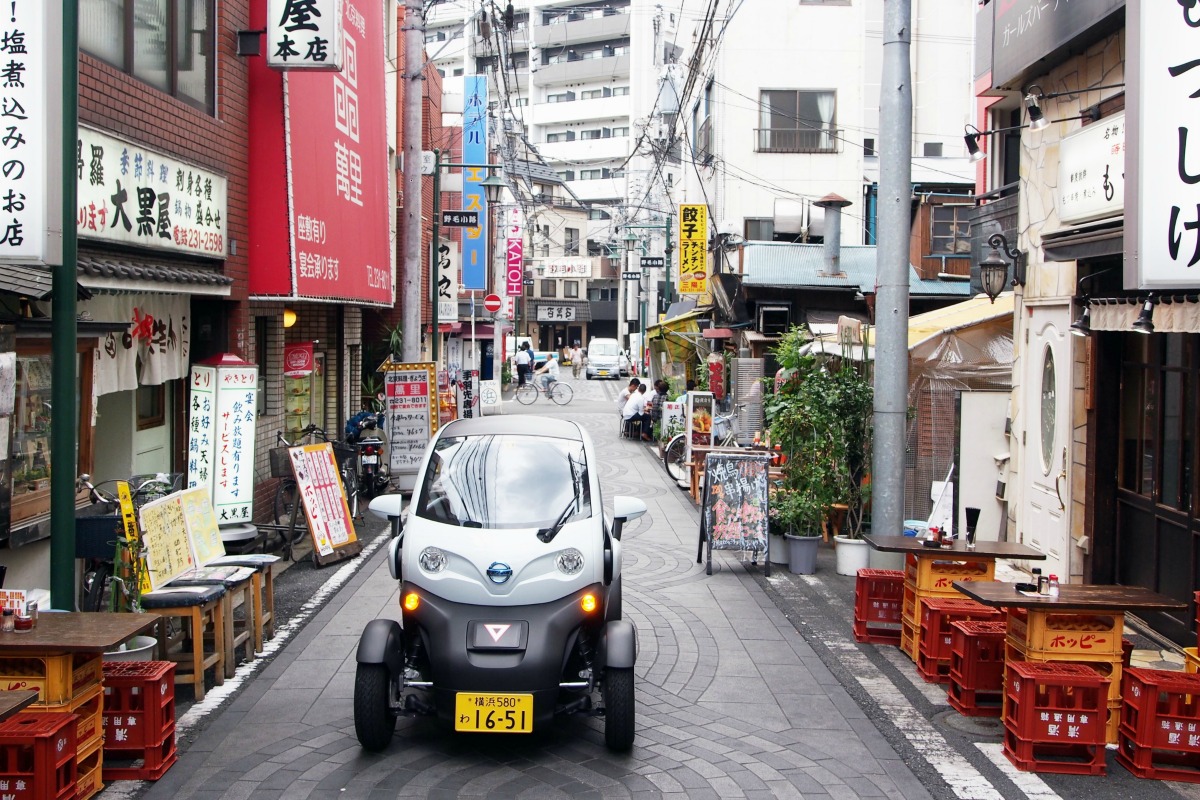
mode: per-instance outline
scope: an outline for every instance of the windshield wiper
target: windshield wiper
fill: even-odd
[[[567,458],[571,471],[573,482],[573,496],[551,527],[540,529],[535,536],[544,543],[549,543],[555,538],[577,507],[580,500],[581,488],[581,478],[576,467],[576,463],[572,456],[568,453]]]

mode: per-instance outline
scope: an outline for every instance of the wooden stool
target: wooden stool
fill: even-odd
[[[168,588],[188,586],[223,586],[226,590],[222,603],[225,623],[223,641],[224,669],[225,677],[233,677],[239,662],[236,656],[236,647],[245,644],[246,661],[253,661],[256,653],[252,643],[256,629],[262,627],[255,622],[255,608],[254,567],[236,567],[232,565],[221,565],[224,571],[232,570],[237,574],[227,578],[218,578],[186,573],[170,582]],[[239,625],[234,616],[235,600],[240,600],[246,619]],[[200,568],[192,573],[202,573],[206,568]]]
[[[190,683],[194,685],[196,701],[203,699],[205,692],[205,669],[214,667],[214,683],[222,686],[225,678],[224,663],[225,620],[223,598],[227,591],[220,584],[159,590],[141,595],[142,608],[162,615],[158,628],[159,660],[172,660],[185,669],[176,668],[175,683]],[[187,623],[187,634],[182,630],[175,636],[171,636],[166,626],[169,617],[176,617]],[[213,632],[213,647],[211,652],[205,650],[205,630],[210,624]],[[184,648],[182,653],[171,653],[177,644]]]
[[[252,554],[244,557],[226,556],[209,563],[217,563],[223,566],[251,567],[255,569],[252,580],[254,599],[254,644],[256,652],[263,653],[265,640],[273,637],[275,632],[274,619],[274,601],[273,564],[281,559],[277,556],[266,554]]]

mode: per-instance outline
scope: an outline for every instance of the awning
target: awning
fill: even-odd
[[[438,324],[438,332],[442,334],[448,334],[459,333],[462,329],[462,322],[456,322],[448,323],[444,322]]]
[[[81,284],[89,289],[113,292],[134,292],[221,296],[229,296],[233,280],[218,269],[190,263],[125,256],[117,257],[80,253],[77,262]]]
[[[0,292],[39,301],[47,299],[51,296],[53,287],[53,267],[39,264],[2,264],[0,268]],[[86,300],[92,296],[90,291],[77,284],[77,299]]]
[[[733,337],[733,331],[728,328],[707,328],[702,333],[702,337],[709,340],[720,339],[727,339]]]
[[[657,342],[669,355],[672,361],[682,362],[696,354],[702,341],[700,323],[701,319],[706,317],[708,309],[692,311],[647,327],[646,332],[647,340],[652,343]],[[704,344],[705,352],[709,345]]]
[[[1113,256],[1121,256],[1123,252],[1123,217],[1099,221],[1042,235],[1043,260],[1058,262]]]
[[[1163,295],[1157,297],[1153,307],[1152,321],[1155,333],[1200,333],[1200,303],[1196,302],[1196,295]],[[1145,295],[1140,297],[1092,298],[1087,301],[1089,312],[1089,326],[1092,331],[1132,332],[1134,323],[1140,314],[1146,299]]]

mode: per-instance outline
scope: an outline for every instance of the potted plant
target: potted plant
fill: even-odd
[[[813,574],[816,570],[817,549],[820,539],[815,520],[819,520],[819,510],[803,492],[795,489],[780,489],[775,493],[771,510],[785,532],[782,537],[786,545],[787,563],[792,574]]]

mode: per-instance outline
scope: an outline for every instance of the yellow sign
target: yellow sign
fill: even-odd
[[[124,481],[117,481],[116,486],[126,542],[132,544],[137,543],[139,536],[135,511],[133,504],[128,482]]]
[[[323,443],[289,448],[288,452],[315,550],[321,556],[330,556],[336,549],[355,544],[357,540],[344,489],[331,444]]]
[[[146,554],[146,569],[142,574],[141,592],[153,591],[196,566],[183,507],[177,493],[146,504],[139,511],[142,533],[142,541]]]
[[[207,487],[199,486],[182,492],[178,495],[181,502],[196,565],[203,566],[215,559],[225,555],[224,543],[221,537],[216,516]]]
[[[681,294],[704,294],[707,290],[707,249],[708,229],[707,206],[702,204],[681,204],[679,208],[679,231],[680,277],[679,290]]]

